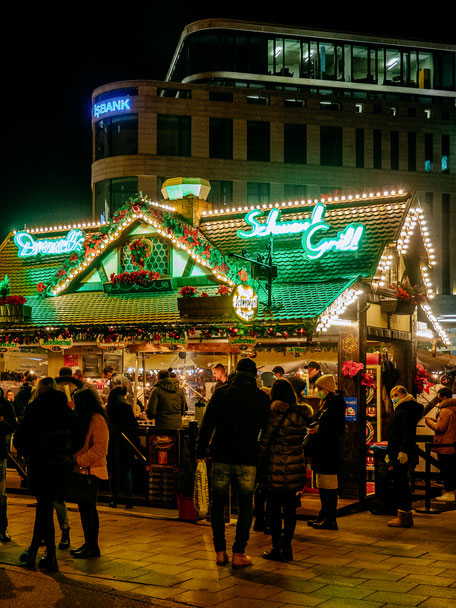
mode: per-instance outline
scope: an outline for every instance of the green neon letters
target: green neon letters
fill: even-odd
[[[310,220],[297,220],[286,222],[279,222],[280,216],[280,210],[272,209],[264,223],[260,223],[257,219],[262,212],[258,209],[250,211],[245,217],[245,222],[253,228],[248,232],[241,230],[237,230],[237,237],[246,239],[254,237],[260,238],[272,235],[281,235],[302,234],[301,243],[306,256],[310,260],[315,260],[331,250],[338,251],[356,251],[365,228],[360,223],[352,223],[346,226],[344,230],[339,231],[335,239],[328,239],[322,238],[317,242],[318,233],[326,232],[330,227],[324,220],[325,205],[319,203],[315,206]]]
[[[34,257],[38,255],[60,255],[76,251],[81,249],[84,238],[81,230],[75,229],[69,231],[65,238],[53,239],[37,239],[32,235],[23,231],[16,233],[13,240],[18,247],[18,257]]]

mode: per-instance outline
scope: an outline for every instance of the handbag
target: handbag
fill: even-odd
[[[193,498],[193,505],[197,511],[207,511],[209,507],[209,493],[207,469],[206,462],[202,461],[199,461],[195,472],[195,476]]]
[[[76,472],[71,472],[64,483],[63,492],[63,500],[71,502],[96,502],[98,486],[95,476],[88,474],[84,474]]]

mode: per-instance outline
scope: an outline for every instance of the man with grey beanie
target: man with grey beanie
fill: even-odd
[[[235,539],[233,546],[232,567],[243,567],[251,565],[251,558],[245,554],[252,520],[253,500],[258,452],[258,438],[267,421],[269,412],[269,398],[256,384],[257,367],[254,361],[246,357],[238,362],[235,375],[229,382],[216,389],[207,407],[200,429],[197,445],[197,460],[206,459],[208,446],[212,463],[212,491],[211,522],[217,565],[224,565],[228,563],[226,548],[224,512],[228,499],[230,483],[235,488],[238,504],[238,516]]]

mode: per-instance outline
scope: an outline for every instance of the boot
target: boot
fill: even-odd
[[[101,554],[98,545],[93,545],[95,546],[88,546],[83,550],[82,551],[73,553],[73,557],[76,559],[87,559],[95,557],[100,557]]]
[[[88,546],[86,542],[77,549],[72,549],[70,550],[70,554],[73,556],[84,551],[87,547]]]
[[[273,546],[269,551],[264,552],[262,557],[265,559],[275,561],[283,561],[282,558],[282,552],[280,548],[276,547]]]
[[[133,498],[131,497],[126,497],[125,500],[125,508],[128,509],[132,509],[133,507]]]
[[[32,548],[33,547],[30,547],[23,551],[19,557],[19,561],[25,564],[27,568],[34,569],[35,567],[35,563],[37,554],[37,550]]]
[[[216,564],[222,566],[226,565],[228,563],[229,559],[227,554],[226,551],[219,551],[217,552],[216,553]]]
[[[293,553],[291,543],[288,545],[283,544],[282,551],[282,560],[285,561],[293,561]]]
[[[235,568],[239,568],[246,567],[252,565],[252,561],[251,558],[244,553],[233,553],[232,560],[232,567]]]
[[[49,571],[54,572],[58,571],[58,566],[56,558],[56,553],[55,546],[47,549],[46,556],[39,561],[39,568],[45,569]]]
[[[322,523],[320,522],[324,521],[325,517],[324,515],[320,513],[318,517],[316,519],[308,520],[307,522],[307,526],[312,527],[316,523]]]
[[[413,526],[413,518],[412,513],[402,510],[398,510],[396,518],[391,520],[386,524],[390,527],[400,527],[409,528]]]
[[[4,530],[4,531],[0,533],[0,542],[2,543],[6,543],[11,541],[11,537],[9,535],[7,530]]]
[[[338,527],[336,519],[332,517],[328,517],[323,520],[312,524],[312,528],[316,529],[325,530],[338,530]]]
[[[69,533],[70,527],[62,529],[62,533],[58,548],[60,549],[58,550],[63,550],[69,548],[70,544],[70,538]]]

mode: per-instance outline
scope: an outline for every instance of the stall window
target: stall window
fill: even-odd
[[[232,119],[210,118],[209,123],[209,154],[210,158],[233,159],[233,123]]]
[[[217,208],[230,207],[233,201],[233,181],[215,180],[210,180],[211,188],[208,199],[212,204],[213,208]]]
[[[300,124],[284,124],[284,162],[289,163],[306,164],[307,160],[306,150],[307,146],[307,130],[306,125]]]
[[[270,158],[270,123],[262,121],[247,121],[247,160],[254,161],[265,161],[269,162]]]
[[[416,171],[416,132],[408,132],[408,171]]]
[[[360,128],[357,128],[355,133],[356,159],[356,168],[364,168],[365,142],[364,129]]]
[[[320,164],[328,166],[342,166],[342,127],[328,127],[322,126],[320,129]]]
[[[182,156],[191,156],[191,117],[187,116],[163,115],[158,114],[157,117],[157,155]]]
[[[425,163],[425,171],[428,172],[432,171],[433,167],[433,133],[428,133],[424,135]]]
[[[128,114],[128,115],[109,117],[95,123],[95,160],[122,155],[133,155],[138,153],[138,118],[136,114]]]
[[[373,129],[373,169],[382,169],[382,131],[378,129]]]
[[[290,200],[292,201],[297,200],[303,200],[307,198],[307,185],[297,184],[284,184],[284,196],[285,200]]]
[[[443,173],[450,173],[449,163],[450,151],[450,135],[442,135],[442,152],[441,167]]]
[[[251,182],[247,182],[247,203],[250,205],[257,205],[270,202],[270,183]]]
[[[391,170],[399,170],[399,131],[391,131],[390,136],[390,141],[391,151],[390,149],[391,157]]]
[[[98,220],[102,215],[105,220],[109,218],[113,212],[125,204],[129,198],[137,196],[138,192],[138,181],[137,177],[124,177],[122,178],[108,179],[95,183],[95,215]]]

